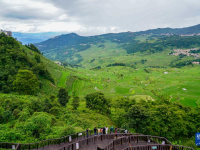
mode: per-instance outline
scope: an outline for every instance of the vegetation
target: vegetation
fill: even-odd
[[[70,98],[68,95],[68,92],[65,90],[67,89],[61,88],[60,89],[57,96],[58,98],[58,102],[63,106],[65,106],[68,102]]]
[[[200,114],[199,104],[199,66],[191,64],[194,61],[200,61],[200,60],[193,57],[168,55],[173,49],[180,48],[195,48],[199,47],[199,36],[190,37],[154,35],[139,35],[135,33],[127,32],[129,33],[110,34],[88,37],[82,37],[75,34],[64,35],[50,39],[39,44],[44,46],[40,49],[45,55],[54,60],[59,58],[65,61],[63,67],[56,64],[42,55],[32,46],[22,46],[14,39],[3,34],[0,35],[0,141],[5,142],[15,142],[30,143],[40,141],[46,139],[59,138],[72,133],[95,127],[109,126],[113,125],[117,127],[126,128],[133,132],[137,132],[159,136],[163,136],[176,143],[188,146],[193,146],[191,142],[200,125],[198,122]],[[55,47],[56,43],[60,45]]]
[[[93,93],[86,95],[85,100],[86,98],[86,107],[91,109],[94,110],[99,111],[101,113],[110,114],[110,102],[109,100],[105,98],[103,93],[95,92],[97,93]]]

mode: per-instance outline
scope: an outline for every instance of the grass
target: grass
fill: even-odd
[[[62,71],[62,76],[59,80],[58,87],[62,87],[66,84],[65,83],[67,76],[69,76],[69,72],[66,72]]]
[[[86,80],[78,80],[74,81],[73,87],[71,92],[76,91],[79,97],[83,98],[87,94],[95,92],[100,92],[104,93],[107,97],[111,98],[115,98],[119,96],[127,96],[131,98],[140,99],[144,99],[159,100],[159,97],[154,95],[151,90],[156,90],[160,93],[166,94],[170,96],[172,101],[178,101],[187,106],[197,107],[197,101],[199,100],[200,92],[199,94],[200,83],[199,85],[200,80],[199,76],[200,72],[199,73],[200,66],[189,67],[189,66],[185,67],[181,69],[175,68],[166,68],[152,69],[154,68],[149,69],[150,73],[145,72],[143,68],[134,69],[129,67],[112,66],[114,67],[105,67],[99,70],[94,71],[80,68],[75,70],[78,71],[74,75],[78,76]],[[59,81],[65,83],[62,77]],[[123,77],[118,76],[123,73]],[[68,74],[63,72],[64,75]],[[165,74],[166,71],[169,74]]]

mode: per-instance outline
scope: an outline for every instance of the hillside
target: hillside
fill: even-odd
[[[194,36],[179,36],[185,34],[195,34],[199,33],[200,29],[200,25],[191,27],[178,29],[169,29],[171,28],[149,30],[145,31],[137,32],[111,33],[97,36],[87,36],[89,37],[80,36],[74,33],[58,36],[47,40],[40,43],[35,44],[47,58],[60,61],[90,69],[98,67],[104,67],[118,63],[123,63],[127,66],[141,67],[149,67],[153,66],[162,67],[166,67],[171,66],[174,62],[178,63],[181,62],[179,58],[167,54],[172,53],[172,49],[179,49],[198,48],[200,47],[199,42],[200,37],[196,35]],[[189,57],[182,60],[182,61],[191,60],[189,61],[195,60],[191,57],[190,59]],[[144,59],[147,63],[143,64]],[[147,57],[150,55],[152,57]]]
[[[58,84],[63,72],[70,74],[74,72],[74,70],[60,66],[43,56],[32,44],[28,46],[24,46],[19,43],[12,37],[6,37],[3,33],[0,36],[0,106],[0,142],[11,142],[30,143],[52,138],[59,138],[66,135],[80,131],[85,130],[86,127],[90,127],[108,125],[112,125],[113,123],[111,119],[105,116],[87,108],[85,108],[85,103],[84,99],[80,99],[78,109],[73,109],[73,95],[65,107],[60,104],[57,97],[59,90]]]

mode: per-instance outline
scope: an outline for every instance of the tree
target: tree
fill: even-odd
[[[110,100],[104,97],[104,94],[100,92],[95,92],[97,93],[92,93],[85,96],[86,102],[86,107],[87,107],[93,110],[97,110],[101,113],[111,114],[109,113],[111,113],[110,108]]]
[[[13,82],[13,86],[16,91],[20,93],[18,94],[32,95],[36,94],[38,89],[39,89],[39,84],[38,79],[35,74],[32,73],[34,72],[27,70],[19,70],[15,80]]]
[[[35,52],[35,56],[34,54],[35,59],[37,62],[38,63],[42,62],[41,61],[40,55],[39,54]]]
[[[73,109],[76,110],[77,110],[77,109],[79,106],[79,100],[80,102],[79,97],[73,97],[72,106],[73,104]]]
[[[140,133],[138,132],[140,132],[144,133],[144,129],[146,128],[147,125],[148,127],[149,117],[150,116],[148,112],[143,106],[137,105],[133,105],[129,110],[129,112],[125,115],[128,119],[130,124],[130,127],[135,128],[136,128],[136,132]]]
[[[58,98],[58,102],[63,106],[67,105],[66,104],[66,102],[67,104],[70,98],[70,96],[69,96],[67,91],[65,90],[67,89],[62,88],[61,87],[57,96]]]

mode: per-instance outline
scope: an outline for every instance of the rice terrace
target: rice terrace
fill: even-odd
[[[67,70],[67,72],[62,72],[62,77],[59,81],[59,85],[62,85],[62,87],[67,87],[69,88],[68,84],[70,84],[70,93],[75,92],[80,96],[84,97],[86,94],[99,91],[105,93],[106,96],[111,98],[120,97],[127,97],[134,98],[138,100],[155,100],[159,99],[159,96],[162,95],[174,102],[178,101],[187,106],[197,107],[200,99],[199,100],[200,92],[199,93],[200,85],[200,81],[199,74],[200,76],[199,66],[192,67],[176,68],[165,68],[167,69],[159,68],[150,68],[148,74],[144,68],[140,68],[136,69],[124,66],[112,66],[112,67],[100,69],[95,71],[91,70],[79,69],[73,69],[77,72],[71,72]],[[76,79],[72,78],[76,77]]]

